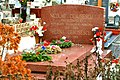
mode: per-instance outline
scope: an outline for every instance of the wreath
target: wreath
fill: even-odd
[[[110,3],[110,10],[114,12],[117,12],[119,9],[118,10],[119,4],[115,2],[114,3]]]
[[[47,3],[50,3],[52,1],[50,0],[46,0]]]

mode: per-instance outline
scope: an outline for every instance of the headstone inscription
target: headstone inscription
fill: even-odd
[[[63,36],[64,36],[68,37],[66,38],[74,42],[75,43],[90,43],[89,39],[90,40],[93,37],[92,28],[96,26],[101,27],[105,26],[104,25],[104,9],[102,8],[95,7],[91,6],[81,5],[56,5],[58,6],[53,6],[43,7],[41,10],[41,16],[42,20],[46,22],[47,24],[46,23],[47,30],[44,34],[43,40],[47,40],[50,41],[54,39],[59,39]]]

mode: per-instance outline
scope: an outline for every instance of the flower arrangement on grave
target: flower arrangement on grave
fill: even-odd
[[[35,62],[44,61],[48,61],[52,60],[52,57],[47,55],[46,52],[42,51],[41,53],[40,51],[36,49],[37,50],[24,50],[22,56],[22,60],[24,60],[28,62]]]
[[[52,40],[51,45],[56,45],[60,47],[61,48],[68,48],[72,46],[72,41],[69,40],[68,41],[64,35],[61,39],[60,37],[60,40]]]
[[[46,30],[47,32],[47,29],[45,25],[47,23],[43,22],[43,24],[37,22],[37,24],[33,24],[26,32],[29,36],[33,37],[34,35],[36,43],[36,44],[40,43],[40,39],[43,35]]]
[[[103,44],[102,46],[104,39],[104,35],[106,35],[106,33],[103,33],[103,29],[99,27],[94,27],[93,29],[92,27],[93,35],[94,35],[92,39],[90,39],[90,43],[91,41],[94,45],[93,49],[91,50],[92,54],[94,52],[101,54],[100,55],[103,53],[102,48]]]
[[[120,9],[117,8],[119,8],[119,4],[117,2],[114,2],[110,3],[110,10],[114,12],[116,12]]]
[[[30,36],[34,36],[38,35],[39,36],[43,36],[43,34],[46,30],[47,32],[47,30],[46,26],[38,25],[34,25],[32,26],[31,26],[29,30],[27,32]],[[43,24],[45,25],[47,23],[44,22]]]
[[[28,50],[24,50],[22,56],[23,56],[23,60],[28,61],[34,62],[43,61],[48,61],[52,60],[52,57],[47,54],[57,54],[61,52],[62,50],[59,46],[55,45],[50,45],[50,43],[46,41],[44,41],[41,46],[41,44],[38,45],[38,43],[35,47],[35,48]]]
[[[20,79],[18,80],[25,79],[29,79],[27,80],[31,79],[31,74],[30,76],[31,71],[30,70],[25,68],[25,62],[21,60],[21,56],[16,54],[16,56],[11,56],[7,54],[9,54],[8,50],[14,50],[14,53],[17,53],[18,47],[18,45],[20,42],[21,37],[15,32],[13,27],[8,25],[3,25],[1,22],[0,25],[0,44],[1,48],[0,53],[1,53],[0,60],[0,79],[5,80],[16,80]]]
[[[57,54],[62,52],[62,50],[59,46],[55,45],[50,45],[50,42],[45,41],[40,44],[38,44],[33,48],[32,48],[29,50],[24,50],[22,54],[23,58],[23,60],[28,61],[34,62],[43,61],[48,61],[52,60],[52,57],[47,54]]]
[[[37,49],[41,52],[43,52],[43,51],[47,53],[48,54],[57,54],[63,51],[62,50],[58,45],[51,45],[51,43],[46,41],[45,40],[42,44],[42,46],[41,46]]]

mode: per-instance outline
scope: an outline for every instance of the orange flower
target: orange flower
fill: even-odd
[[[41,52],[36,52],[36,55],[39,55],[40,53]]]

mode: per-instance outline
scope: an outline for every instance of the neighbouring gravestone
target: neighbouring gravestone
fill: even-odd
[[[58,6],[53,6],[43,7],[41,10],[41,16],[42,20],[46,22],[47,24],[46,23],[47,30],[44,34],[43,40],[51,41],[51,40],[55,39],[59,39],[63,36],[66,36],[67,38],[68,39],[75,43],[92,43],[89,40],[93,37],[92,28],[97,26],[98,27],[104,27],[104,9],[102,8],[92,6],[80,5],[56,5]]]

